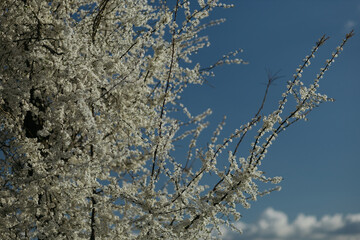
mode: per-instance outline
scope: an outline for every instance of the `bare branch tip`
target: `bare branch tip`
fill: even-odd
[[[318,45],[316,46],[320,46],[324,44],[326,40],[327,41],[330,37],[328,37],[324,34],[319,40],[316,44]]]
[[[354,36],[355,34],[353,29],[348,33],[346,35],[346,39],[348,39]]]

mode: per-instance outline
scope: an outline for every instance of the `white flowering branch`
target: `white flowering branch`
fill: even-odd
[[[200,34],[204,29],[222,23],[224,19],[206,21],[213,9],[233,7],[218,0],[176,1],[174,6],[163,1],[133,0],[80,0],[24,1],[2,0],[0,6],[0,239],[7,239],[195,239],[215,238],[214,231],[220,232],[220,226],[225,223],[237,231],[231,220],[241,218],[240,207],[248,208],[258,197],[280,189],[278,185],[267,190],[259,189],[258,182],[278,184],[282,177],[266,177],[259,167],[268,149],[279,133],[300,119],[304,119],[316,106],[332,99],[317,92],[320,80],[353,34],[349,33],[320,71],[313,83],[306,87],[300,79],[302,71],[308,66],[315,53],[327,39],[324,35],[296,71],[293,80],[289,82],[277,108],[267,116],[263,113],[271,85],[278,75],[269,76],[264,95],[257,111],[249,122],[242,125],[227,138],[219,139],[225,124],[225,117],[205,145],[199,137],[210,124],[204,120],[212,113],[210,109],[194,117],[181,102],[181,94],[190,84],[202,84],[207,76],[213,76],[216,68],[224,64],[248,64],[237,56],[243,50],[237,50],[223,56],[209,67],[202,67],[200,63],[192,63],[192,55],[209,45],[208,38]],[[247,157],[239,150],[253,129],[258,130]],[[291,95],[297,103],[293,109],[286,104]],[[188,146],[182,156],[176,144]]]

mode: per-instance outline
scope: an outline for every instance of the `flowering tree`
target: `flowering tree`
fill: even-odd
[[[331,99],[317,92],[320,80],[352,34],[348,34],[311,84],[306,87],[300,79],[302,71],[308,66],[315,53],[327,38],[323,36],[300,65],[281,97],[277,109],[265,116],[262,111],[269,87],[275,78],[270,76],[262,103],[257,112],[249,122],[242,125],[224,140],[217,139],[224,123],[220,123],[213,136],[205,146],[197,146],[198,135],[208,126],[204,119],[212,112],[208,110],[197,116],[192,116],[180,99],[181,92],[190,84],[202,84],[216,66],[229,63],[244,64],[243,60],[235,58],[240,50],[226,55],[208,68],[191,62],[191,55],[208,44],[207,38],[199,34],[204,28],[220,23],[224,20],[204,21],[213,9],[232,7],[216,0],[174,1],[172,6],[162,1],[134,0],[48,0],[1,0],[0,5],[0,143],[0,239],[161,239],[212,238],[222,224],[231,225],[232,219],[240,219],[239,206],[250,207],[249,202],[280,187],[264,190],[258,189],[258,182],[278,184],[282,177],[265,177],[259,167],[270,145],[285,128],[302,119],[318,105]],[[179,159],[173,157],[174,143],[189,141],[187,157]],[[238,148],[247,134],[255,128],[255,140],[249,147],[249,153],[239,153]],[[207,186],[203,180],[210,174],[217,182]],[[216,163],[220,158],[228,161],[227,165]],[[201,165],[191,163],[200,159]]]

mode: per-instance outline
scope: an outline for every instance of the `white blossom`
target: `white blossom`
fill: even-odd
[[[208,37],[200,35],[205,28],[222,23],[223,19],[206,22],[213,9],[233,7],[218,0],[198,0],[197,5],[189,1],[176,1],[175,7],[169,7],[162,1],[132,0],[94,1],[80,0],[24,1],[2,0],[0,4],[0,149],[4,156],[0,163],[0,239],[207,239],[213,237],[212,231],[224,224],[231,225],[231,218],[237,219],[241,216],[239,206],[250,208],[250,201],[280,188],[279,185],[269,190],[260,190],[256,181],[279,184],[282,177],[266,177],[259,169],[269,148],[280,132],[300,119],[304,119],[313,108],[332,99],[317,92],[320,80],[352,34],[348,35],[317,76],[313,83],[308,84],[300,80],[303,70],[310,65],[310,60],[326,39],[322,37],[299,67],[281,97],[278,107],[268,114],[264,114],[262,105],[258,113],[228,136],[223,137],[225,117],[205,144],[198,137],[210,125],[204,120],[212,113],[209,109],[195,116],[181,102],[181,94],[190,84],[202,84],[208,76],[213,76],[213,69],[224,64],[248,64],[237,56],[244,51],[239,49],[224,55],[207,68],[198,63],[192,64],[192,55],[209,45]],[[249,153],[240,152],[239,146],[246,144],[243,140],[253,128],[254,140],[249,146]],[[177,144],[188,146],[183,158],[174,154]],[[286,104],[292,95],[297,100],[293,107]],[[207,182],[209,176],[217,178],[217,183]]]

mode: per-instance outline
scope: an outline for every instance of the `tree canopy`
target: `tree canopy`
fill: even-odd
[[[309,65],[317,50],[327,40],[326,35],[320,38],[289,81],[277,107],[268,115],[262,113],[269,87],[277,77],[269,76],[265,94],[257,112],[249,122],[243,124],[225,139],[218,139],[224,123],[219,124],[213,135],[205,145],[197,142],[199,135],[209,125],[205,120],[212,110],[193,116],[181,102],[181,94],[188,85],[204,83],[208,77],[214,76],[212,70],[223,64],[247,64],[237,57],[241,49],[224,55],[210,67],[191,62],[192,56],[208,44],[208,37],[201,35],[203,29],[219,24],[224,20],[206,20],[213,9],[232,7],[217,0],[177,1],[172,2],[140,0],[54,0],[48,1],[26,0],[1,0],[0,5],[0,127],[0,239],[200,239],[217,238],[214,234],[222,224],[231,225],[232,220],[241,218],[238,206],[249,207],[251,201],[280,187],[259,190],[258,182],[278,184],[282,177],[266,177],[259,167],[271,144],[282,131],[299,120],[305,119],[313,108],[332,99],[317,92],[321,79],[353,33],[348,34],[310,85],[306,86],[301,80],[301,74]],[[188,142],[187,157],[179,159],[172,155],[176,142]],[[247,135],[256,137],[246,153],[237,151]],[[209,186],[204,179],[210,174],[217,182]],[[227,164],[218,164],[219,158],[227,160]],[[192,164],[196,159],[201,163],[198,168]]]

